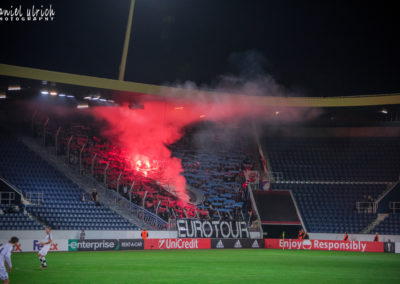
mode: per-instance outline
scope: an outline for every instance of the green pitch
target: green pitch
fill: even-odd
[[[400,255],[377,253],[359,253],[316,251],[295,251],[265,250],[182,250],[107,252],[67,252],[49,253],[47,257],[48,270],[41,270],[39,261],[34,253],[15,253],[12,257],[14,268],[10,275],[11,283],[150,283],[258,283],[308,283],[400,283]]]

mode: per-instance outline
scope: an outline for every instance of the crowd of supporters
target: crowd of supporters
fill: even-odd
[[[245,183],[243,171],[252,167],[251,159],[245,152],[233,148],[235,143],[226,143],[209,139],[213,151],[209,153],[196,149],[191,144],[191,135],[185,135],[178,143],[170,146],[173,154],[182,160],[182,165],[188,186],[203,192],[203,199],[195,205],[191,202],[187,203],[180,201],[176,194],[163,186],[157,180],[151,179],[135,170],[122,149],[101,136],[98,128],[85,120],[68,123],[64,121],[57,138],[58,144],[56,149],[58,154],[68,156],[68,162],[83,172],[92,176],[100,182],[105,183],[109,189],[116,191],[128,200],[166,220],[180,218],[223,219],[240,219],[245,220],[249,219],[249,210],[250,206],[247,188],[240,186]],[[54,141],[58,126],[49,124],[47,131],[48,141]],[[207,161],[211,157],[218,157],[211,162]],[[49,121],[60,123],[62,121],[53,119]]]

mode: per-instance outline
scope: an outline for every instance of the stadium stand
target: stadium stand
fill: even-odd
[[[247,219],[247,214],[250,204],[247,188],[243,186],[245,179],[243,172],[254,167],[253,159],[249,153],[253,146],[243,137],[240,139],[228,139],[217,134],[220,132],[211,125],[207,125],[208,129],[207,133],[203,133],[194,137],[193,132],[202,133],[202,124],[187,130],[185,136],[179,141],[169,147],[172,149],[173,155],[181,159],[185,177],[188,184],[202,192],[204,196],[203,204],[197,206],[198,208],[209,211],[213,218],[233,218],[238,220],[243,218]]]
[[[247,213],[251,206],[243,172],[254,167],[254,159],[249,154],[255,146],[245,139],[220,138],[214,130],[204,136],[201,125],[194,126],[192,130],[186,129],[184,138],[169,147],[173,156],[180,158],[188,186],[198,189],[204,197],[203,203],[189,204],[180,203],[176,195],[155,181],[134,172],[121,149],[104,139],[90,122],[63,122],[56,152],[68,155],[68,162],[81,171],[88,173],[107,186],[134,203],[161,217],[166,221],[177,218],[225,218],[248,219]],[[363,201],[364,195],[370,195],[374,200],[387,189],[388,184],[398,180],[400,153],[399,138],[383,137],[326,137],[322,138],[276,137],[263,137],[262,144],[273,172],[280,174],[271,185],[272,190],[291,190],[305,227],[310,232],[341,233],[360,233],[377,218],[377,213],[370,211],[359,212],[356,207],[356,202]],[[56,132],[58,127],[53,125],[47,129],[48,141],[55,141]]]
[[[275,183],[271,185],[272,189],[285,190],[292,190],[295,199],[306,229],[311,232],[345,233],[360,233],[377,218],[377,214],[372,210],[357,211],[356,203],[364,200],[367,195],[374,201],[386,190],[389,184],[397,180],[400,170],[400,155],[399,138],[391,137],[351,137],[326,137],[322,138],[304,137],[270,137],[264,139],[264,148],[267,152],[272,170],[280,173]]]
[[[69,163],[79,167],[79,155],[82,148],[82,171],[89,173],[99,181],[105,183],[109,189],[112,189],[139,206],[142,206],[151,213],[155,213],[166,221],[171,218],[182,217],[194,217],[196,214],[196,209],[194,205],[190,204],[185,204],[179,201],[176,195],[170,192],[155,181],[135,171],[131,164],[119,147],[100,137],[89,133],[89,129],[86,125],[76,124],[66,129],[64,136],[61,140],[61,147],[65,149],[69,148]],[[132,196],[130,196],[131,188],[133,183]],[[118,177],[122,173],[121,178]],[[73,137],[70,142],[70,137]]]
[[[387,181],[391,182],[395,181],[399,178],[400,166],[400,143],[399,138],[384,137],[364,138],[355,137],[349,138],[338,137],[312,138],[271,137],[263,139],[264,150],[267,151],[273,171],[282,173],[282,179],[286,181],[349,181],[382,182]]]
[[[23,211],[18,212],[8,213],[6,212],[10,209],[8,205],[1,205],[0,208],[3,213],[1,214],[0,215],[0,228],[3,230],[39,230],[44,228],[43,225],[42,225],[35,220],[31,218]]]
[[[139,228],[132,224],[117,214],[102,205],[98,206],[93,202],[84,202],[79,199],[84,192],[74,183],[52,167],[31,151],[22,143],[7,133],[2,131],[0,135],[0,171],[4,177],[19,189],[29,200],[29,196],[43,196],[39,198],[35,198],[35,202],[25,207],[27,211],[43,223],[57,229],[115,230],[135,230]],[[32,228],[39,229],[39,226],[34,226],[26,220],[26,222],[23,215],[14,217],[5,217],[8,218],[14,218],[12,222],[17,221],[23,221],[15,224],[19,228]]]
[[[378,216],[374,213],[365,212],[359,213],[356,208],[356,202],[361,200],[365,194],[370,195],[375,199],[386,189],[386,185],[332,184],[299,184],[295,185],[281,184],[274,184],[273,189],[291,189],[303,219],[307,231],[312,232],[319,232],[342,233],[346,232],[351,233],[359,233],[371,223]]]
[[[68,162],[79,170],[92,176],[100,182],[107,184],[107,188],[114,190],[129,200],[162,218],[166,221],[177,218],[234,218],[241,219],[246,216],[249,203],[247,189],[242,187],[245,180],[243,170],[251,168],[253,164],[251,158],[243,149],[247,149],[243,144],[246,139],[240,141],[219,141],[214,137],[200,147],[195,144],[191,135],[192,131],[188,130],[183,138],[175,144],[170,146],[172,155],[181,159],[188,186],[197,189],[204,197],[204,202],[193,204],[180,202],[176,194],[138,171],[134,168],[121,149],[102,137],[99,130],[87,120],[77,120],[69,123],[56,118],[47,126],[46,135],[49,145],[54,141],[58,127],[54,124],[61,123],[62,127],[59,134],[57,152],[68,156]],[[43,118],[38,118],[37,126],[39,130],[43,122]],[[197,131],[202,128],[201,124],[195,127]]]
[[[380,223],[372,230],[379,233],[379,234],[398,235],[400,234],[400,225],[399,227],[400,221],[400,214],[398,213],[392,213]]]

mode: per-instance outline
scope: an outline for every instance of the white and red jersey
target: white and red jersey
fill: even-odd
[[[11,259],[11,253],[13,250],[13,245],[9,243],[5,244],[0,247],[0,267],[4,267],[4,263],[7,262],[9,268],[13,267],[12,266]]]

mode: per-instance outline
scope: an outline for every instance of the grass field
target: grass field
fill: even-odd
[[[49,253],[47,257],[48,270],[41,270],[39,261],[34,253],[17,253],[12,256],[14,268],[10,275],[10,283],[160,283],[308,283],[400,283],[400,255],[377,253],[358,253],[318,251],[288,251],[260,249],[262,250],[181,250],[106,252],[67,252]]]

